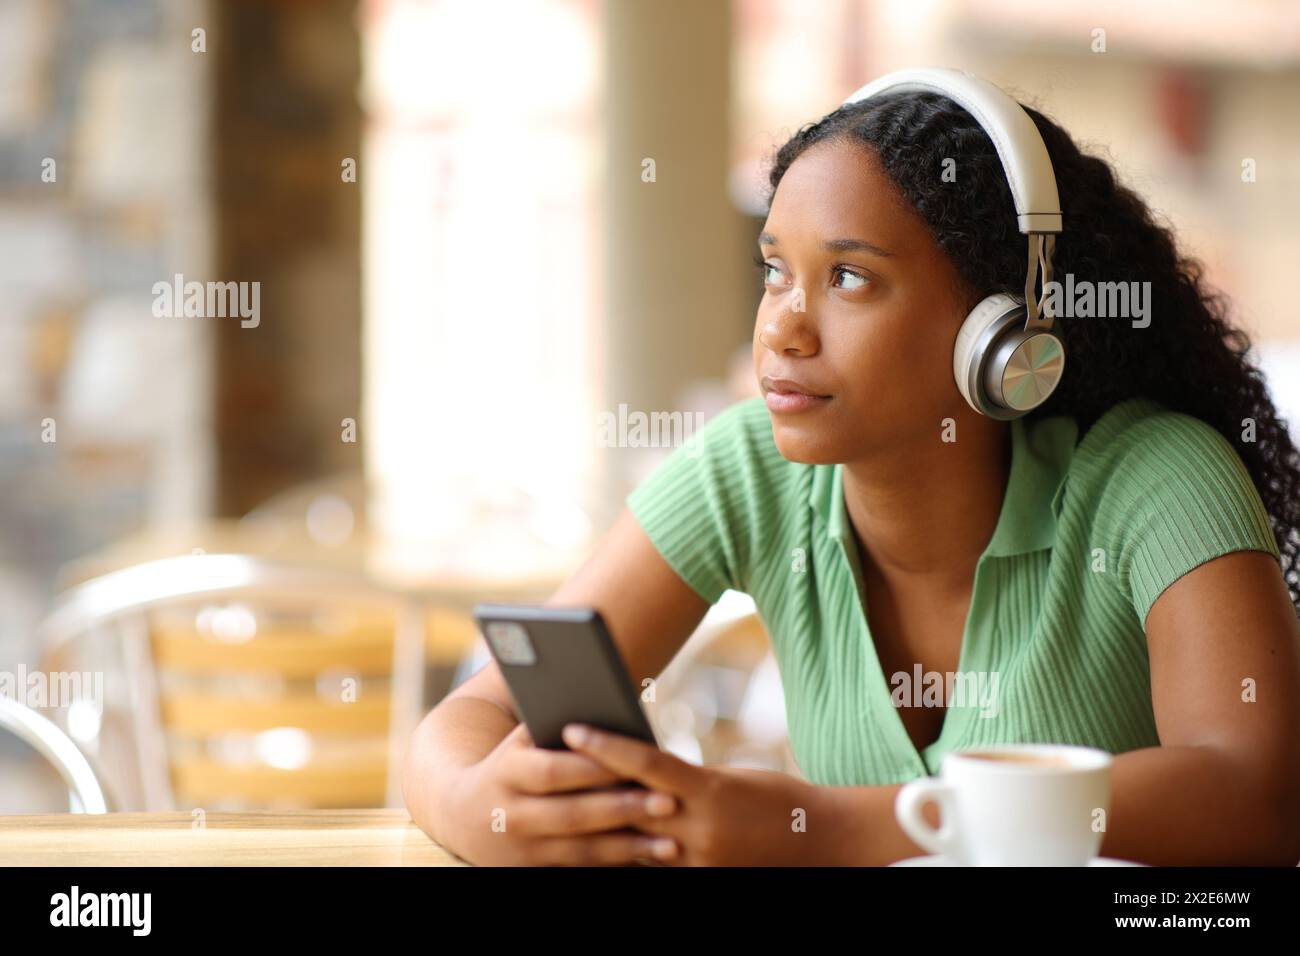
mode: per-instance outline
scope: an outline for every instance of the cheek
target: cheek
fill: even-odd
[[[850,404],[858,410],[873,409],[891,417],[911,418],[913,414],[932,415],[933,409],[943,406],[955,391],[952,375],[952,334],[945,328],[947,324],[933,316],[911,313],[868,323],[845,324],[828,345],[828,354],[835,356],[836,379],[842,383]]]

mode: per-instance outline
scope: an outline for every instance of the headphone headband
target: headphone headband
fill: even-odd
[[[1055,234],[1062,232],[1062,219],[1055,175],[1049,155],[1038,129],[1020,104],[995,85],[968,72],[945,68],[915,68],[891,72],[863,86],[844,101],[845,106],[888,92],[901,91],[933,92],[952,99],[978,121],[994,144],[1014,199],[1020,233],[1029,236],[1024,300],[1026,307],[1025,330],[1052,330],[1053,317],[1047,309],[1046,287],[1052,276],[1052,258]],[[1043,297],[1035,295],[1041,269]]]
[[[891,72],[863,86],[844,101],[846,105],[891,91],[918,91],[938,93],[955,101],[976,119],[994,143],[1013,195],[1020,232],[1025,234],[1062,232],[1062,222],[1056,181],[1049,155],[1037,128],[1020,104],[990,82],[966,72],[948,68],[917,68]]]

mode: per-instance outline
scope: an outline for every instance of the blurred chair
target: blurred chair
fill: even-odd
[[[365,522],[368,488],[361,473],[347,472],[296,485],[269,498],[238,520],[241,534],[253,534],[262,539],[275,538],[307,544],[323,557],[331,554],[344,555],[365,538]]]
[[[145,562],[85,581],[61,596],[45,626],[47,661],[68,655],[78,642],[119,648],[118,667],[125,679],[118,704],[126,711],[140,804],[148,810],[188,807],[401,806],[400,762],[411,733],[424,711],[425,668],[429,657],[458,659],[478,634],[466,611],[433,605],[421,594],[382,587],[356,574],[235,554],[197,554]]]
[[[70,810],[75,813],[102,814],[108,812],[104,794],[96,775],[87,760],[70,737],[51,721],[12,698],[0,694],[0,729],[8,731],[32,747],[54,767],[68,787]]]
[[[750,597],[728,591],[712,609],[654,684],[654,701],[647,701],[647,712],[664,748],[687,760],[710,765],[746,766],[797,773],[787,742],[783,694],[769,637]]]

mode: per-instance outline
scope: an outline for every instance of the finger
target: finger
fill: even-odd
[[[571,751],[536,747],[526,724],[520,720],[501,743],[506,752],[502,762],[503,781],[522,793],[542,794],[574,790],[592,789],[618,782],[621,778],[597,762]]]
[[[665,837],[654,837],[628,832],[575,837],[552,837],[538,841],[537,859],[544,864],[578,866],[616,865],[646,861],[672,862],[680,853],[675,841]]]
[[[677,801],[668,795],[633,789],[620,788],[569,795],[526,798],[519,801],[512,811],[512,823],[526,833],[544,836],[563,836],[595,833],[642,825],[675,813],[677,809]]]
[[[623,777],[639,782],[648,788],[672,794],[683,795],[694,793],[699,769],[670,754],[665,753],[652,745],[625,735],[608,733],[585,725],[569,724],[563,729],[564,742],[575,751],[588,756]]]
[[[613,785],[623,780],[616,772],[587,756],[569,751],[557,751],[540,748],[531,747],[509,753],[502,761],[501,780],[521,793],[540,795],[579,790],[586,790]]]
[[[681,812],[680,803],[674,811],[663,816],[648,815],[632,824],[637,831],[647,835],[673,837],[682,846],[689,844],[692,829],[686,814]],[[660,791],[649,791],[654,794]]]
[[[502,745],[513,747],[532,747],[534,743],[526,724],[520,720],[511,731],[506,736],[502,741]]]

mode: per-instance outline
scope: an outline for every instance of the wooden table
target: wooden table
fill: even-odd
[[[463,866],[467,864],[428,838],[402,809],[359,809],[326,811],[207,813],[201,821],[184,812],[0,816],[0,866]]]

